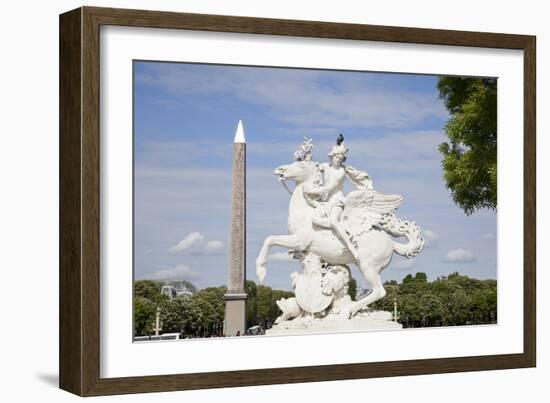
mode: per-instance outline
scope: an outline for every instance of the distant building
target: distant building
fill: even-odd
[[[166,296],[171,299],[179,297],[190,297],[194,294],[194,290],[193,290],[187,285],[185,281],[166,281],[162,286],[161,290],[161,294]]]
[[[178,297],[182,297],[182,296],[186,297],[190,297],[195,293],[183,282],[179,282],[175,284],[176,289],[176,293]]]
[[[177,297],[177,294],[175,286],[171,283],[169,282],[165,282],[162,286],[161,290],[161,294],[164,295],[165,295],[171,299],[173,299]]]

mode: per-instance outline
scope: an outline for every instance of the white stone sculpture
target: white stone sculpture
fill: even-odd
[[[289,206],[288,235],[272,235],[267,237],[256,261],[256,273],[261,282],[267,274],[266,262],[270,249],[274,246],[288,248],[293,256],[302,262],[302,272],[292,274],[292,282],[296,297],[277,302],[283,313],[276,321],[280,331],[282,322],[286,323],[284,329],[297,331],[304,329],[334,330],[333,322],[338,320],[338,330],[357,329],[351,322],[362,322],[359,327],[366,325],[370,329],[402,327],[391,320],[391,313],[368,311],[368,306],[386,295],[379,273],[390,264],[394,252],[411,259],[423,250],[424,241],[420,235],[420,228],[415,222],[399,220],[394,213],[402,201],[401,195],[387,195],[377,192],[369,175],[344,164],[348,150],[341,134],[330,153],[330,163],[321,164],[312,160],[313,140],[305,138],[304,142],[294,154],[295,162],[278,167],[274,172],[291,194]],[[348,285],[350,278],[349,264],[357,265],[373,291],[358,301],[352,301],[348,294]],[[354,184],[356,189],[344,196],[343,188],[346,177]],[[391,237],[407,237],[408,243],[399,243]],[[292,192],[286,185],[286,181],[294,181],[296,186]],[[277,333],[274,326],[272,333]]]

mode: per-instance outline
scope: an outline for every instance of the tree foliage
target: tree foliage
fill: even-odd
[[[483,79],[445,76],[440,78],[438,84],[439,96],[444,102],[451,116],[444,129],[450,141],[440,144],[439,149],[443,156],[442,164],[446,183],[451,192],[453,200],[469,215],[479,209],[484,208],[496,209],[497,204],[497,79]]]
[[[253,290],[253,294],[248,294],[247,301],[247,327],[258,325],[262,326],[264,329],[271,327],[275,320],[281,313],[276,303],[277,300],[284,298],[289,298],[294,297],[294,293],[288,291],[278,290],[274,290],[270,287],[262,285],[257,285],[251,281],[247,281],[247,287],[247,289]]]
[[[226,287],[209,287],[196,292],[191,297],[185,296],[170,299],[160,293],[162,283],[148,280],[141,280],[134,283],[134,330],[136,336],[150,335],[154,333],[153,327],[155,322],[156,308],[160,306],[160,317],[163,333],[180,333],[182,337],[199,337],[222,336],[225,310],[224,294],[226,293]],[[247,301],[247,310],[246,314],[247,326],[261,325],[265,328],[269,327],[280,314],[276,301],[282,298],[287,298],[295,296],[292,292],[272,289],[266,286],[258,285],[252,281],[246,281]],[[196,288],[192,285],[187,288],[195,290]]]
[[[387,292],[386,297],[372,305],[371,308],[389,311],[393,311],[393,301],[397,298],[400,321],[406,327],[449,326],[456,325],[496,323],[497,317],[497,285],[496,280],[478,280],[457,273],[453,273],[446,277],[441,277],[432,282],[428,282],[425,273],[418,272],[415,276],[407,275],[400,284],[394,281],[383,284]]]
[[[429,282],[425,273],[418,272],[414,275],[409,274],[399,283],[394,280],[385,283],[386,297],[372,304],[371,308],[393,312],[393,301],[397,299],[400,316],[399,321],[406,327],[441,326],[473,324],[495,323],[497,318],[497,297],[496,280],[478,280],[455,273]],[[160,308],[160,316],[163,333],[180,333],[182,337],[199,337],[222,336],[225,307],[224,295],[227,287],[211,287],[200,290],[191,297],[184,296],[173,299],[160,295],[161,282],[143,281],[136,282],[134,304],[134,331],[136,336],[150,335],[154,333],[154,326],[157,306]],[[282,298],[295,297],[292,292],[273,289],[263,285],[258,285],[252,281],[246,281],[247,301],[247,327],[258,325],[268,329],[280,314],[276,301]],[[356,288],[356,282],[351,280],[349,290],[351,296]]]
[[[198,331],[200,336],[207,337],[214,335],[221,335],[223,332],[223,326],[225,310],[224,294],[228,291],[224,285],[219,287],[211,287],[203,289],[191,297],[191,301],[200,313],[201,321]]]
[[[168,298],[161,294],[161,283],[155,281],[149,280],[140,280],[135,282],[134,283],[134,297],[138,297],[145,298],[151,301],[156,302],[160,302]]]
[[[257,311],[256,306],[256,302],[257,290],[255,281],[246,280],[245,288],[247,293],[246,314],[246,319],[247,327],[250,327],[252,323],[255,323],[256,319]]]
[[[153,334],[153,328],[155,319],[156,309],[157,305],[149,299],[139,296],[134,298],[134,332],[137,336]]]
[[[179,333],[183,335],[194,334],[198,333],[200,330],[202,322],[202,313],[189,297],[180,297],[163,302],[161,306],[162,333]]]

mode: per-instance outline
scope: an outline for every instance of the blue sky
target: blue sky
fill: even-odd
[[[339,132],[343,133],[349,148],[347,163],[370,174],[378,191],[404,195],[404,201],[397,212],[399,218],[415,221],[422,227],[427,247],[418,257],[409,260],[396,256],[382,274],[384,280],[400,280],[409,273],[426,272],[430,280],[455,271],[478,278],[496,278],[496,212],[485,210],[468,217],[452,201],[443,181],[438,145],[446,140],[443,128],[449,116],[437,94],[437,76],[172,63],[145,62],[134,62],[135,226],[135,278],[188,279],[201,288],[225,284],[227,280],[231,187],[232,143],[238,119],[243,120],[247,141],[247,277],[256,281],[254,262],[265,237],[272,234],[285,234],[289,196],[272,173],[277,166],[292,162],[292,154],[305,136],[314,138],[314,160],[324,161]],[[288,260],[284,249],[273,249],[265,284],[281,289],[290,289],[290,273],[298,268],[297,262]],[[362,286],[366,285],[357,268],[351,272]]]

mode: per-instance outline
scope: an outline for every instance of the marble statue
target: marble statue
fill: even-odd
[[[420,228],[414,221],[404,221],[396,217],[395,212],[403,200],[402,196],[383,194],[374,189],[373,182],[368,174],[345,164],[349,150],[341,133],[329,153],[329,163],[319,163],[312,159],[313,139],[305,139],[293,156],[294,162],[277,168],[274,172],[291,195],[289,204],[288,235],[271,235],[266,238],[256,261],[256,274],[261,282],[267,274],[267,260],[270,250],[274,246],[287,248],[292,256],[301,261],[302,271],[291,274],[295,297],[276,302],[283,313],[277,320],[275,328],[283,323],[302,323],[301,328],[305,329],[312,320],[320,320],[324,323],[339,321],[338,328],[343,326],[342,321],[352,321],[358,316],[370,315],[372,320],[388,321],[388,313],[384,312],[377,314],[368,309],[369,305],[387,295],[380,277],[381,271],[389,265],[394,253],[411,259],[423,250],[424,241],[420,235]],[[349,265],[357,265],[370,287],[372,292],[357,301],[352,301],[348,293],[348,284],[351,277]],[[344,195],[344,184],[348,179],[356,189]],[[407,243],[396,242],[392,237],[406,237]],[[295,181],[295,188],[291,191],[285,182]]]

